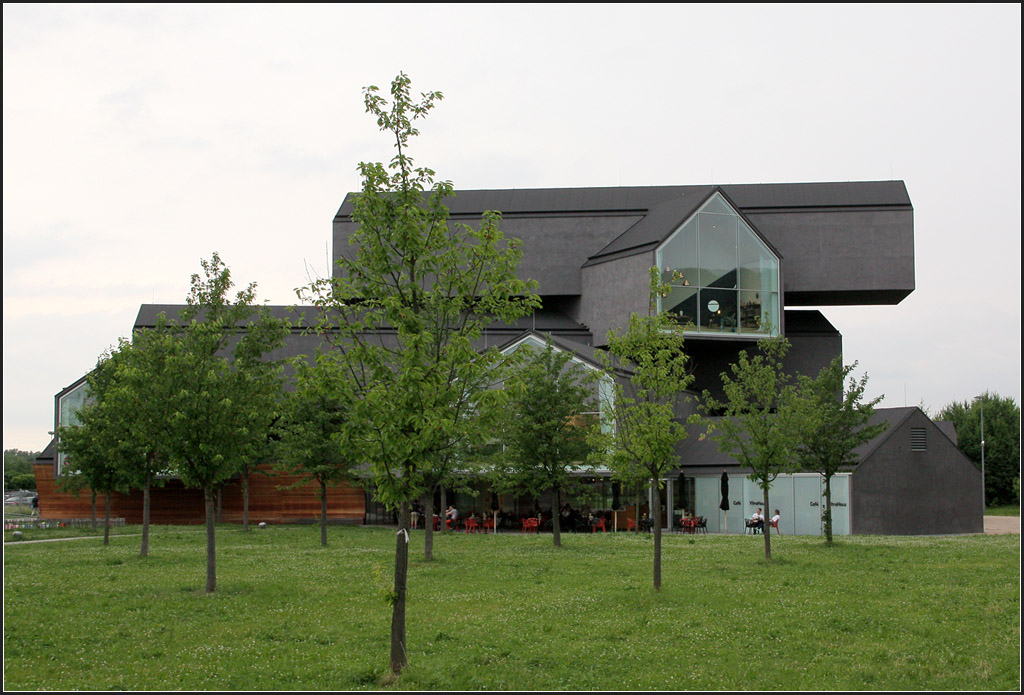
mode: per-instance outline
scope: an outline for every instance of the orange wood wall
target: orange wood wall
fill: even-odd
[[[268,466],[249,478],[249,523],[289,523],[319,520],[321,507],[316,484],[307,484],[295,489],[279,489],[298,482],[298,477],[277,472]],[[155,524],[199,524],[205,522],[205,510],[202,490],[185,488],[180,481],[175,479],[151,490],[151,522]],[[39,517],[45,520],[88,519],[91,514],[91,492],[86,488],[76,495],[57,491],[53,464],[43,463],[34,466],[39,502]],[[343,484],[327,488],[327,519],[358,523],[363,523],[365,512],[365,493],[361,488]],[[134,489],[128,495],[114,493],[111,497],[111,516],[124,519],[127,524],[142,524],[143,493]],[[242,523],[243,495],[241,480],[232,480],[223,487],[223,521]],[[97,515],[102,516],[105,503],[105,495],[97,495]]]

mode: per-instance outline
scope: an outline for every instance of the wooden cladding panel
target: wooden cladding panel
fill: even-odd
[[[271,523],[318,521],[321,508],[318,485],[308,483],[294,489],[285,489],[299,481],[300,477],[276,472],[269,465],[250,477],[249,494],[249,523],[267,522]],[[199,524],[205,522],[204,496],[201,490],[185,488],[179,479],[170,479],[151,490],[150,516],[153,524]],[[39,497],[39,518],[53,520],[90,518],[91,513],[91,492],[85,488],[78,495],[57,491],[52,464],[37,464],[34,469]],[[351,485],[328,486],[328,520],[362,523],[365,515],[365,494],[362,489]],[[111,513],[114,518],[124,518],[127,524],[142,524],[143,495],[141,490],[132,490],[127,496],[115,492],[111,497]],[[241,523],[243,514],[243,495],[241,479],[233,479],[224,486],[222,493],[223,521]],[[97,495],[97,516],[103,516],[105,495]]]

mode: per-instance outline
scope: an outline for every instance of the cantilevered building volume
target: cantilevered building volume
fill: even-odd
[[[671,291],[659,300],[655,310],[672,314],[682,328],[695,371],[694,391],[721,392],[720,375],[740,352],[764,337],[783,334],[792,345],[786,364],[789,372],[815,375],[842,351],[842,337],[817,307],[898,304],[915,289],[913,206],[902,181],[463,191],[447,201],[453,221],[474,224],[486,210],[500,210],[504,235],[523,240],[520,277],[537,280],[543,308],[514,325],[495,325],[487,330],[487,344],[512,346],[550,336],[588,365],[605,342],[608,329],[623,327],[631,312],[649,311],[649,268],[656,267]],[[833,481],[833,511],[837,533],[966,533],[983,531],[979,470],[957,449],[952,428],[938,426],[917,408],[880,409],[890,429],[860,449],[861,463]],[[718,481],[724,467],[734,482],[733,504],[738,508],[727,531],[743,532],[743,525],[735,520],[759,507],[759,490],[743,477],[746,472],[709,442],[692,437],[680,447],[680,468],[648,502],[662,504],[665,520],[685,509],[707,517],[710,532],[726,531],[718,511]],[[771,491],[772,505],[782,511],[781,533],[820,534],[821,479],[815,474],[781,476]],[[52,491],[61,463],[52,443],[36,465],[43,516],[80,515],[82,504]],[[287,521],[313,517],[318,507],[309,490],[283,494],[272,485],[256,500],[266,520]],[[330,511],[335,518],[359,522],[376,520],[371,493],[337,490]],[[348,240],[355,227],[352,195],[347,196],[333,220],[334,257],[354,252]],[[175,498],[176,520],[192,515],[199,523],[204,512],[199,496],[172,486],[156,493]],[[62,425],[82,398],[82,379],[57,395],[55,420]],[[599,471],[591,471],[605,510],[625,506]],[[173,316],[178,307],[143,305],[135,327],[149,326],[160,309]],[[310,337],[294,332],[285,351],[290,354],[311,354]],[[225,492],[225,519],[232,519],[236,495],[229,485]],[[127,496],[121,501],[129,518],[136,505]]]

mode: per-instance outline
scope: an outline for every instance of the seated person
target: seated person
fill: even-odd
[[[778,525],[780,520],[780,513],[778,509],[776,509],[774,514],[770,521],[772,526],[778,529]]]
[[[644,513],[640,522],[640,530],[644,532],[651,532],[653,528],[653,521],[648,517],[647,513]]]
[[[753,528],[755,534],[760,531],[763,531],[764,525],[764,517],[761,508],[758,508],[756,512],[752,516],[748,524],[749,527]]]
[[[449,505],[445,514],[446,518],[447,528],[455,528],[459,517],[459,512],[453,505]]]

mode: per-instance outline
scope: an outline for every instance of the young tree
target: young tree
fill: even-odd
[[[360,437],[356,429],[357,423],[351,419],[352,400],[355,396],[353,386],[334,354],[318,352],[312,365],[303,356],[294,361],[295,373],[295,390],[285,395],[281,416],[275,427],[279,441],[276,448],[282,468],[301,475],[296,487],[314,481],[318,484],[321,503],[321,546],[327,547],[327,488],[340,482],[354,480],[356,476],[355,465],[359,462],[357,453]]]
[[[259,471],[260,466],[271,460],[273,448],[271,434],[273,423],[279,419],[282,390],[282,366],[279,360],[267,359],[267,352],[282,344],[289,329],[288,320],[272,319],[267,308],[263,307],[255,312],[258,320],[252,321],[247,325],[245,339],[240,341],[234,349],[232,366],[239,402],[244,404],[237,414],[237,424],[246,429],[245,445],[236,452],[238,474],[242,482],[243,496],[243,532],[249,531],[249,487],[251,475]]]
[[[981,418],[984,413],[985,495],[986,504],[1013,504],[1019,500],[1014,488],[1014,481],[1020,478],[1020,436],[1021,414],[1020,407],[1012,397],[1003,397],[996,393],[987,391],[970,401],[948,403],[934,419],[952,421],[956,430],[958,446],[964,454],[979,466],[981,462]]]
[[[424,118],[442,96],[439,92],[425,93],[417,102],[410,96],[410,78],[400,73],[392,83],[390,104],[372,85],[364,90],[366,110],[375,117],[380,128],[393,137],[397,152],[388,165],[361,162],[362,190],[355,198],[353,217],[359,228],[348,238],[353,249],[339,257],[333,278],[314,283],[304,295],[324,312],[321,334],[335,345],[357,390],[352,417],[363,426],[365,455],[380,499],[400,513],[396,544],[390,669],[396,676],[407,665],[405,622],[410,502],[427,490],[424,478],[452,447],[468,437],[482,438],[483,432],[470,432],[476,420],[464,416],[479,399],[474,387],[500,358],[495,348],[481,350],[477,343],[484,326],[495,320],[509,322],[528,313],[538,303],[515,272],[521,254],[517,242],[506,241],[498,228],[498,213],[485,213],[479,229],[449,222],[445,199],[453,193],[451,182],[435,182],[432,170],[415,166],[407,152],[416,119]]]
[[[507,448],[497,462],[497,489],[513,489],[537,495],[550,490],[552,498],[552,526],[554,547],[561,547],[560,514],[562,495],[572,480],[571,474],[583,464],[591,451],[586,435],[592,424],[588,412],[595,409],[597,403],[587,406],[592,394],[591,379],[584,369],[572,361],[571,353],[557,350],[549,342],[542,352],[526,346],[516,352],[522,356],[505,382],[506,401],[503,422],[503,439]]]
[[[769,491],[771,484],[779,474],[794,469],[792,456],[796,441],[792,392],[787,386],[789,378],[783,367],[783,360],[790,345],[784,338],[768,338],[758,341],[757,352],[751,356],[745,351],[740,352],[736,363],[731,366],[732,376],[725,372],[721,375],[725,397],[724,401],[715,400],[708,391],[704,392],[705,407],[709,412],[716,411],[723,417],[708,426],[708,433],[715,438],[721,451],[730,454],[741,464],[751,469],[750,479],[758,484],[762,492],[765,509],[770,509]],[[771,561],[771,535],[764,532],[765,558]]]
[[[168,472],[166,456],[158,452],[158,444],[171,414],[164,399],[153,397],[151,389],[164,378],[169,341],[166,331],[139,330],[132,337],[131,341],[121,340],[117,353],[116,371],[108,387],[102,395],[105,407],[120,419],[126,437],[132,437],[141,453],[124,462],[123,472],[132,488],[141,489],[143,493],[143,518],[140,556],[148,557],[152,487],[158,484],[160,474]]]
[[[263,389],[267,388],[262,376],[253,376],[252,368],[274,375],[276,366],[262,364],[259,358],[282,344],[288,328],[283,321],[272,319],[265,307],[255,307],[255,284],[239,291],[232,302],[230,272],[215,252],[210,261],[202,261],[204,275],[193,274],[190,293],[177,325],[167,324],[168,346],[166,368],[160,381],[151,385],[150,397],[164,400],[170,413],[157,449],[166,452],[169,462],[186,486],[202,489],[205,497],[207,548],[206,592],[213,592],[216,587],[215,523],[215,492],[237,471],[246,457],[267,439],[267,415]]]
[[[649,482],[656,491],[661,488],[663,476],[678,465],[676,445],[688,436],[685,421],[684,405],[688,398],[687,389],[693,380],[680,328],[666,315],[653,310],[656,294],[663,291],[656,268],[651,268],[652,309],[647,317],[633,313],[624,332],[610,331],[607,338],[609,358],[606,365],[610,377],[615,377],[611,398],[602,398],[601,417],[603,428],[592,436],[597,459],[605,461],[617,478],[627,483]],[[661,588],[661,509],[658,503],[652,505],[654,545],[653,585],[656,590]]]
[[[866,373],[858,380],[850,375],[858,364],[844,365],[838,355],[829,365],[822,369],[816,378],[802,376],[798,378],[793,406],[795,410],[796,443],[795,454],[798,467],[802,470],[820,473],[825,483],[823,518],[827,544],[833,544],[831,501],[831,478],[839,471],[857,464],[859,458],[853,453],[856,448],[885,431],[887,423],[869,424],[876,405],[882,400],[882,396],[863,402],[868,377]]]
[[[114,387],[119,366],[125,358],[123,352],[114,350],[103,355],[87,378],[88,400],[84,406],[76,411],[77,424],[58,427],[58,449],[67,455],[65,467],[73,472],[62,476],[58,483],[60,489],[77,493],[86,486],[92,491],[94,504],[96,493],[105,495],[104,545],[109,545],[111,495],[115,492],[128,492],[129,476],[127,472],[144,453],[143,449],[123,413],[109,403],[105,397]]]

